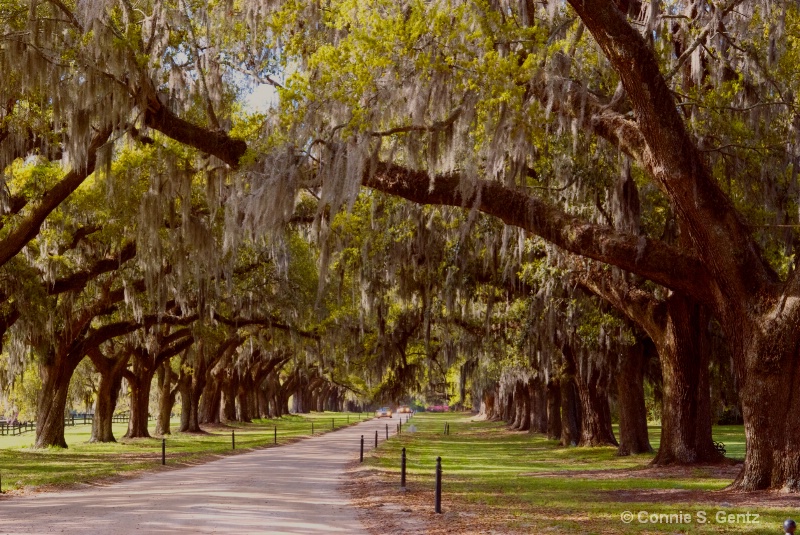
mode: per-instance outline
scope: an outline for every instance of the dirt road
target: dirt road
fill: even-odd
[[[242,534],[366,534],[346,496],[339,488],[346,463],[358,459],[360,435],[365,435],[365,451],[374,447],[374,432],[379,429],[381,443],[385,437],[385,426],[388,421],[391,433],[397,419],[370,421],[288,445],[228,457],[198,466],[149,474],[119,483],[82,490],[48,493],[0,501],[0,534],[64,533],[69,534],[154,534],[197,533]]]

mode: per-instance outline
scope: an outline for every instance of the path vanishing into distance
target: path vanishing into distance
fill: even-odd
[[[385,440],[385,427],[388,421],[391,436],[398,420],[394,418],[369,421],[290,444],[231,456],[196,466],[147,474],[122,482],[79,490],[45,493],[0,501],[0,534],[64,533],[69,534],[168,534],[176,533],[261,534],[366,534],[348,497],[341,489],[347,463],[358,459],[361,435],[365,435],[365,452],[373,448],[375,431],[379,431],[380,441]]]

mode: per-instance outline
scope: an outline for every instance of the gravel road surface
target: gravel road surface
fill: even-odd
[[[0,501],[0,534],[43,534],[47,533],[120,535],[133,534],[217,533],[222,534],[366,534],[347,496],[340,488],[346,464],[358,458],[361,434],[365,435],[365,451],[374,447],[374,432],[379,429],[381,442],[385,436],[386,422],[393,432],[397,419],[371,420],[291,444],[232,456],[189,468],[152,473],[118,483],[84,489],[39,494]]]

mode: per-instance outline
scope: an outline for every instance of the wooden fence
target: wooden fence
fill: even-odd
[[[0,422],[0,436],[11,436],[20,435],[24,433],[35,431],[36,427],[36,422],[16,422],[12,424],[7,422]],[[65,417],[65,426],[86,425],[91,424],[93,420],[93,414],[79,414],[74,416]],[[112,422],[117,423],[124,423],[130,420],[130,413],[120,413],[112,416]]]

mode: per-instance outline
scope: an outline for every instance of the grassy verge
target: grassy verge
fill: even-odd
[[[443,468],[443,515],[428,517],[445,532],[479,532],[490,529],[500,533],[781,533],[782,520],[798,515],[799,499],[771,494],[749,496],[723,491],[738,471],[737,466],[651,469],[647,467],[653,455],[617,457],[614,448],[562,448],[540,436],[507,431],[502,423],[475,421],[463,414],[418,414],[406,425],[402,436],[384,443],[365,460],[366,468],[379,472],[383,487],[399,485],[399,463],[401,447],[407,447],[408,493],[393,492],[386,498],[402,507],[422,506],[421,513],[426,515],[433,507],[435,458],[441,455]],[[744,440],[742,427],[726,426],[715,429],[715,439],[725,443],[729,457],[744,457]],[[622,516],[626,511],[634,514],[631,523],[623,523]],[[450,422],[450,435],[442,434],[445,422]],[[658,445],[657,427],[652,435],[654,448]]]
[[[161,438],[135,439],[121,439],[127,428],[126,423],[118,423],[113,426],[118,443],[90,444],[91,424],[66,427],[65,436],[69,448],[32,449],[35,434],[29,433],[17,436],[0,436],[0,476],[3,491],[18,491],[24,488],[58,486],[90,482],[145,470],[161,469]],[[300,416],[294,415],[272,420],[257,420],[247,424],[237,423],[209,428],[208,432],[201,434],[174,433],[166,437],[167,465],[172,466],[200,462],[216,455],[224,455],[255,448],[274,446],[276,428],[278,445],[312,435],[312,425],[315,435],[359,421],[359,414],[325,412]],[[236,451],[232,450],[231,431],[235,433]],[[173,429],[177,428],[179,422],[173,421]],[[365,413],[362,418],[372,416]]]

